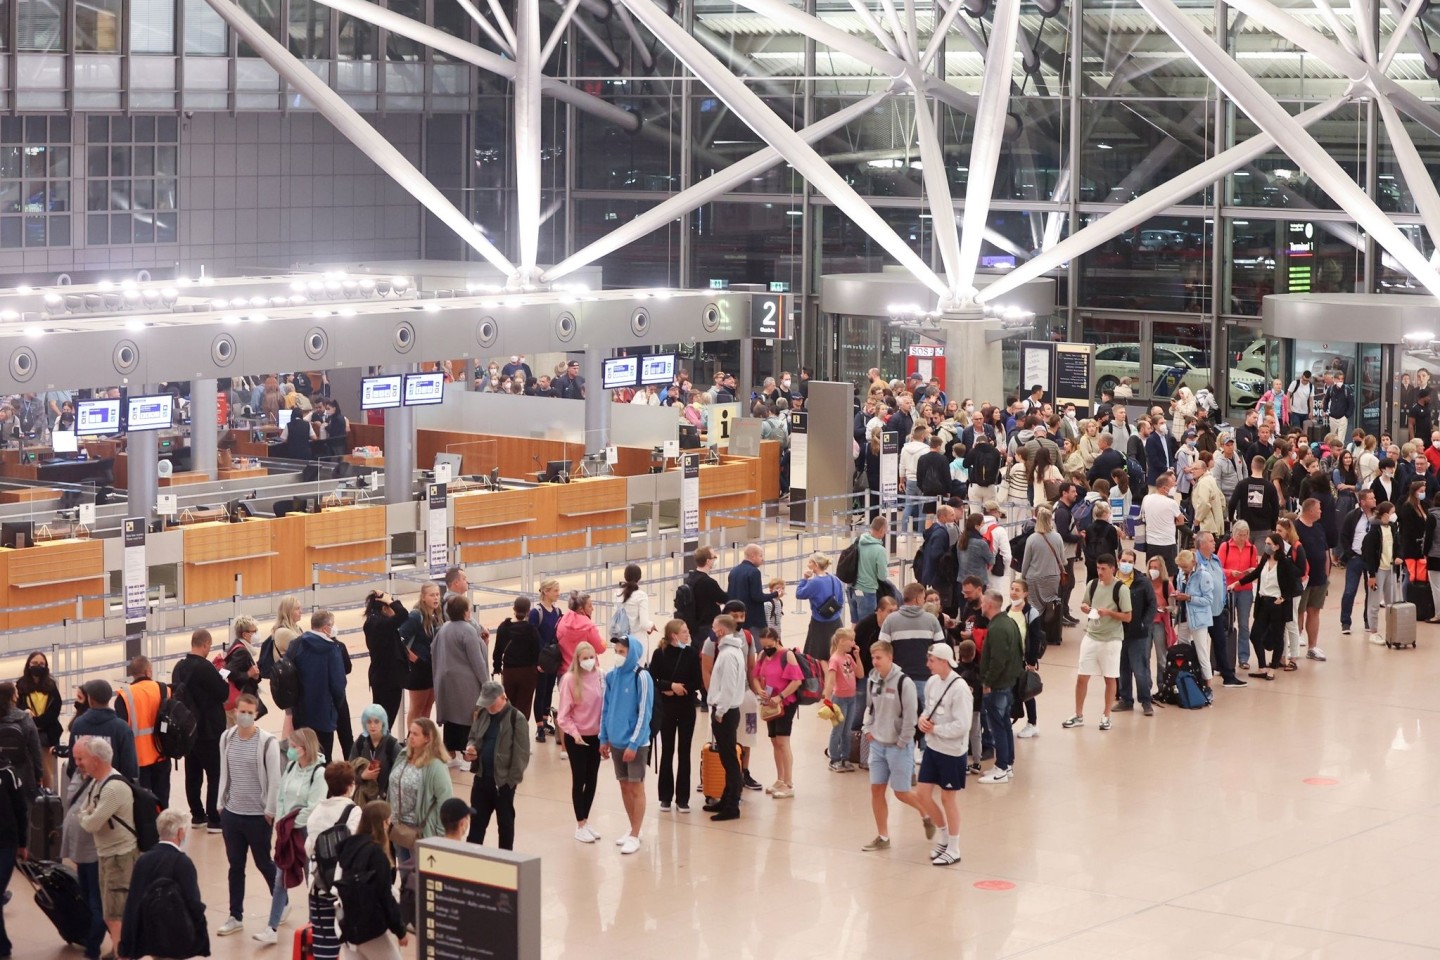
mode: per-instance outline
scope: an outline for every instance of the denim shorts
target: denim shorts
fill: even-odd
[[[899,744],[884,744],[872,741],[869,756],[869,775],[871,785],[882,785],[888,783],[892,790],[897,793],[911,792],[914,767],[914,748],[911,741],[907,740]]]

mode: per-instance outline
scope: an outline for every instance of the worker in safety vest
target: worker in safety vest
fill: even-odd
[[[163,756],[157,729],[158,715],[166,692],[162,692],[162,685],[153,679],[153,666],[147,657],[137,656],[131,660],[127,671],[131,682],[117,691],[114,707],[119,718],[127,722],[135,736],[135,747],[139,770],[138,783],[153,792],[163,810],[169,807],[171,771],[170,759]]]

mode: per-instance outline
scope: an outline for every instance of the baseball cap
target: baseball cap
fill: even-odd
[[[954,649],[947,643],[939,642],[931,645],[927,652],[927,656],[942,660],[949,664],[952,667],[957,666]]]
[[[440,819],[443,827],[448,830],[462,821],[465,817],[474,815],[474,811],[465,800],[453,797],[443,802],[440,811]]]
[[[985,514],[1001,513],[1002,519],[1004,515],[1001,511],[1001,507],[998,500],[990,499],[983,502],[982,509]]]
[[[103,706],[109,704],[113,698],[113,690],[110,684],[102,679],[95,679],[82,684],[80,689],[90,700]]]
[[[483,709],[487,709],[495,703],[505,693],[503,685],[496,681],[491,680],[482,685],[476,705]]]
[[[1187,429],[1184,433],[1184,438],[1187,439],[1196,438],[1198,435],[1197,431],[1193,429]]]

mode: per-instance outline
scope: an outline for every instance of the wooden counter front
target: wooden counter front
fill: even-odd
[[[46,487],[25,487],[0,491],[0,504],[10,504],[58,499],[61,495],[59,490]]]
[[[24,549],[0,548],[0,577],[4,578],[7,602],[4,610],[0,610],[0,629],[14,629],[58,623],[75,616],[74,598],[78,595],[104,595],[108,588],[108,576],[105,569],[103,542],[91,539],[48,540]],[[84,601],[83,614],[86,618],[103,616],[104,605],[102,600]],[[70,601],[38,610],[18,610],[14,608],[58,601]]]
[[[265,477],[269,475],[269,471],[263,467],[240,467],[234,468],[221,469],[217,471],[217,479],[222,480],[236,480]]]
[[[187,471],[174,473],[169,477],[158,477],[158,487],[180,486],[210,482],[210,478],[205,473],[196,471]]]
[[[580,548],[586,544],[585,530],[622,524],[628,517],[627,487],[624,478],[608,477],[576,480],[568,484],[552,484],[493,492],[474,492],[454,496],[454,528],[452,536],[462,562],[476,563],[521,557],[521,545],[517,542],[494,543],[498,541],[514,541],[523,536],[540,539],[529,546],[532,552],[549,553]],[[591,531],[591,544],[624,542],[625,529]]]
[[[700,527],[702,531],[718,526],[734,526],[747,522],[742,519],[717,517],[712,520],[711,513],[741,511],[759,505],[760,460],[755,458],[737,458],[718,464],[701,465],[700,470]]]
[[[276,555],[272,542],[271,521],[256,519],[239,523],[209,522],[188,525],[183,528],[184,575],[181,588],[183,602],[189,605],[232,597],[235,592],[234,576],[243,577],[242,588],[246,595],[272,591],[271,561]]]
[[[320,514],[298,514],[303,530],[304,551],[302,569],[305,581],[301,586],[308,586],[313,564],[337,565],[347,564],[345,571],[318,571],[320,584],[339,584],[354,583],[361,574],[383,576],[389,543],[386,527],[386,512],[384,506],[359,505],[326,508]],[[284,564],[288,571],[290,565],[287,559]]]

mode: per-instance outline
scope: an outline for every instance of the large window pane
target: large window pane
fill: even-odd
[[[227,52],[227,35],[225,23],[204,0],[184,0],[184,20],[185,26],[184,51],[187,55],[224,56]]]
[[[79,0],[75,6],[76,50],[82,52],[117,53],[120,48],[120,0]]]
[[[171,54],[175,52],[175,0],[129,0],[129,13],[131,25],[130,50],[135,53],[162,54]]]
[[[58,0],[18,0],[18,27],[17,48],[22,51],[53,52],[63,50],[65,38],[64,34],[65,24],[64,4]]]

